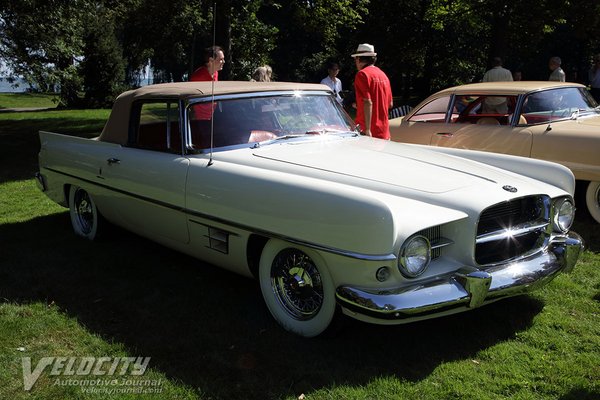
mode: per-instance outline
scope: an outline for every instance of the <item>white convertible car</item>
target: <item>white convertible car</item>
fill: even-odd
[[[97,139],[85,139],[41,131],[39,186],[51,199],[68,208],[75,233],[91,240],[98,236],[107,221],[215,265],[258,279],[267,308],[285,329],[310,338],[325,331],[339,311],[354,318],[378,324],[397,324],[464,311],[510,296],[524,293],[573,268],[583,246],[580,236],[569,231],[574,217],[573,195],[574,176],[566,167],[545,161],[481,152],[396,143],[361,136],[325,85],[287,83],[215,82],[157,84],[124,93],[117,99],[107,125]]]

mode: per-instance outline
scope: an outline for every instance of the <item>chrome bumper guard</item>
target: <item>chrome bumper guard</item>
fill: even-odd
[[[367,290],[344,286],[339,287],[336,292],[337,301],[343,307],[356,313],[384,320],[398,320],[436,314],[459,308],[475,308],[497,299],[526,293],[549,282],[559,273],[572,271],[584,246],[583,240],[577,233],[571,232],[564,236],[554,237],[546,250],[521,260],[480,270],[474,267],[464,267],[455,273],[412,285],[390,290]]]

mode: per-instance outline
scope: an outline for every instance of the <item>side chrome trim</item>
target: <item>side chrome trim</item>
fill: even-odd
[[[46,169],[55,173],[72,178],[103,188],[114,192],[132,197],[137,199],[155,204],[160,206],[178,211],[185,212],[185,208],[150,198],[149,197],[137,194],[110,186],[106,184],[96,182],[89,179],[84,178],[71,174],[67,173],[51,168],[46,167]]]
[[[45,169],[61,175],[80,180],[87,183],[121,194],[128,196],[163,207],[184,213],[189,216],[195,217],[222,224],[235,228],[271,238],[279,239],[318,250],[350,258],[368,261],[392,262],[397,259],[396,255],[392,253],[388,254],[366,254],[325,246],[265,230],[259,229],[218,217],[157,200],[144,196],[123,190],[115,188],[106,184],[95,182],[91,180],[50,168]],[[198,224],[203,224],[202,222],[196,221],[191,221]]]
[[[447,246],[455,244],[454,243],[454,241],[450,239],[443,237],[442,237],[438,239],[430,242],[431,246],[431,250],[434,250],[443,248]]]

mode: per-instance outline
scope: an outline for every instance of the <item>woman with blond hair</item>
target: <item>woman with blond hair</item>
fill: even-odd
[[[272,68],[268,65],[263,65],[265,66],[260,66],[256,68],[252,75],[252,77],[251,81],[262,82],[270,82],[271,80],[272,72]]]

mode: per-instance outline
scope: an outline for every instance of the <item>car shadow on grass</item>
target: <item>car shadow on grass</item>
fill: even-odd
[[[600,223],[596,222],[586,210],[580,211],[578,210],[577,214],[572,230],[580,234],[584,240],[586,249],[596,253],[600,253]]]
[[[600,391],[591,391],[584,389],[574,389],[562,397],[558,400],[596,400],[600,398]]]
[[[53,302],[67,315],[74,317],[90,331],[110,341],[123,343],[132,355],[151,357],[151,367],[165,373],[168,377],[194,388],[208,398],[256,398],[265,399],[291,396],[340,385],[362,386],[381,376],[394,376],[401,380],[418,381],[426,377],[443,362],[475,358],[479,351],[511,338],[531,326],[533,318],[543,309],[543,303],[532,297],[522,296],[498,302],[468,313],[401,326],[377,326],[346,319],[344,328],[334,337],[304,339],[285,332],[274,322],[264,304],[257,282],[222,270],[155,244],[138,236],[116,229],[99,243],[76,238],[71,231],[68,214],[62,213],[17,224],[0,225],[0,233],[5,251],[0,264],[0,297],[12,302]]]

